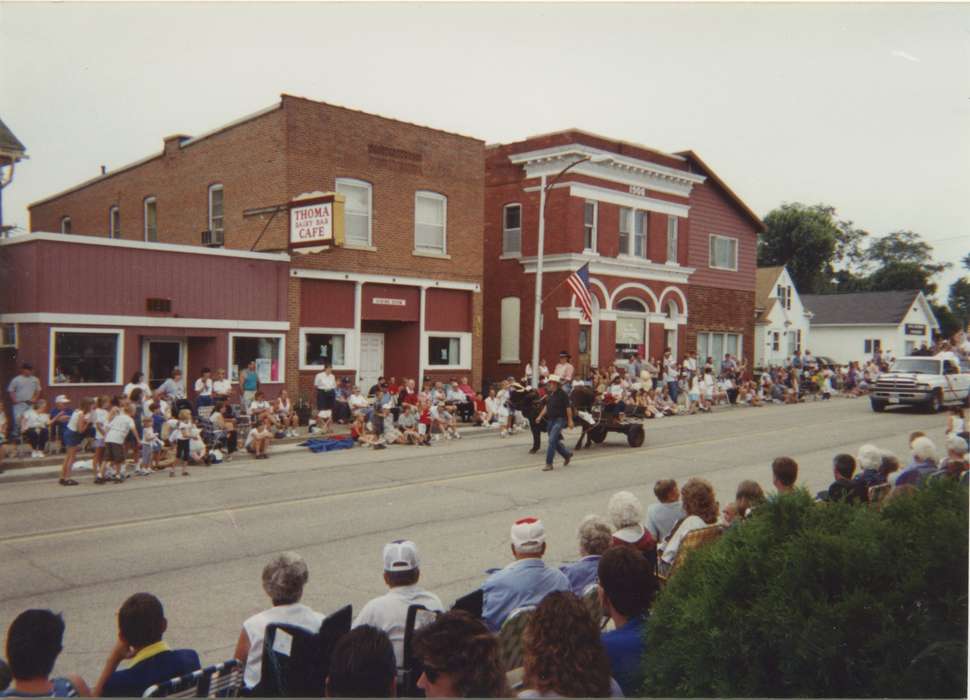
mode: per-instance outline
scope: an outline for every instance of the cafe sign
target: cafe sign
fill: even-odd
[[[289,203],[290,224],[289,239],[289,248],[297,252],[306,253],[322,251],[331,246],[343,244],[344,232],[344,196],[336,193],[313,192],[300,195]]]

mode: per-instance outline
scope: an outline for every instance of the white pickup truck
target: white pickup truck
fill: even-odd
[[[901,405],[920,405],[932,412],[939,412],[945,405],[961,405],[970,406],[970,365],[952,353],[941,353],[932,357],[901,357],[894,362],[889,372],[881,374],[870,391],[871,408],[879,413],[888,406]]]

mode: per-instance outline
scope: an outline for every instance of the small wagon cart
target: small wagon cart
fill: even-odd
[[[601,411],[595,416],[598,420],[588,431],[590,439],[597,444],[604,442],[609,432],[621,433],[625,435],[629,446],[634,448],[641,447],[645,440],[645,433],[641,419],[625,417],[621,420],[615,415]]]

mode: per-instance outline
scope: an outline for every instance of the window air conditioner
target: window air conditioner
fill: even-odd
[[[219,247],[224,245],[224,230],[204,230],[201,235],[201,239],[202,245],[212,247]]]

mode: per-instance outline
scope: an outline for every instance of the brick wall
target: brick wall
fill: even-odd
[[[743,352],[750,365],[753,361],[754,353],[754,291],[749,291],[689,285],[687,289],[689,315],[687,327],[685,350],[697,350],[697,332],[707,331],[741,333],[742,337]]]

